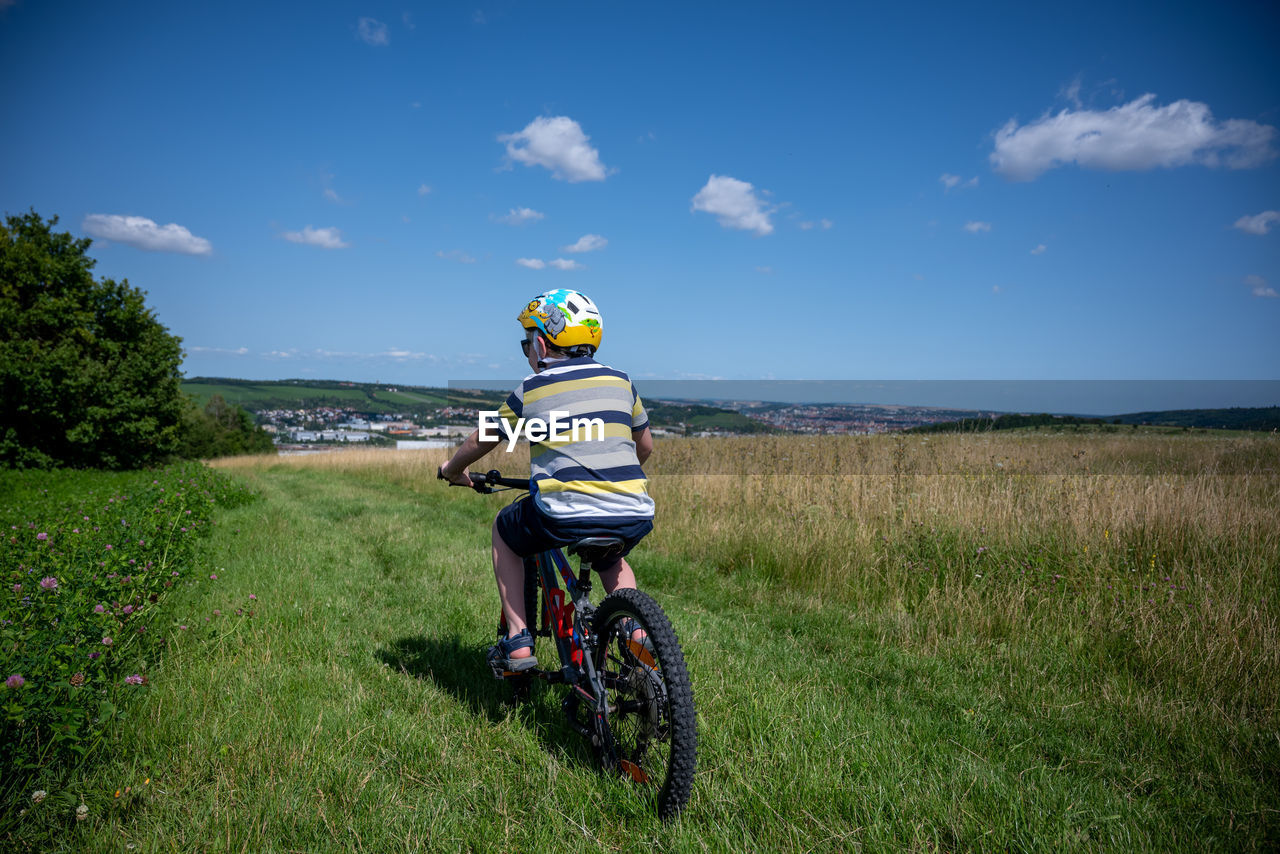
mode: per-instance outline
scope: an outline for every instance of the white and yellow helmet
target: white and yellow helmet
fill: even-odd
[[[577,291],[565,289],[559,289],[539,295],[529,302],[517,317],[524,328],[538,331],[557,347],[566,350],[585,345],[591,347],[593,351],[599,347],[602,340],[602,320],[599,310],[589,298]]]

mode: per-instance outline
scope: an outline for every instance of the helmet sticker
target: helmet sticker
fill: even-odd
[[[545,327],[545,331],[553,337],[557,337],[564,331],[566,324],[566,316],[564,312],[556,306],[547,306],[546,315],[544,319]]]

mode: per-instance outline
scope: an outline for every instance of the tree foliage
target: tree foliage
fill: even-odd
[[[236,405],[230,404],[220,395],[215,394],[202,409],[192,397],[184,419],[184,435],[179,451],[183,457],[200,459],[247,454],[270,454],[276,451],[270,434],[255,424],[248,412]]]
[[[144,302],[145,294],[124,281],[95,280],[91,272],[95,262],[86,253],[92,241],[53,231],[58,217],[45,221],[33,211],[19,216],[7,216],[0,238],[0,466],[132,469],[161,461],[177,451],[186,403],[180,388],[181,340],[170,334]]]

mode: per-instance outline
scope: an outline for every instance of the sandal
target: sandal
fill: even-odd
[[[495,677],[500,679],[511,673],[521,673],[539,666],[535,655],[520,658],[512,658],[511,653],[523,648],[534,649],[534,638],[526,627],[519,633],[511,637],[502,639],[488,650],[487,661],[494,673]]]

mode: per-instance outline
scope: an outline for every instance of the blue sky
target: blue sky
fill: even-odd
[[[7,122],[0,148],[0,209],[60,216],[62,228],[93,238],[97,272],[142,287],[161,321],[184,340],[188,376],[314,377],[424,384],[523,375],[515,313],[535,293],[577,287],[598,302],[606,325],[600,359],[644,378],[967,380],[1280,378],[1280,88],[1275,4],[976,4],[500,2],[496,3],[118,4],[0,0],[0,108]]]

